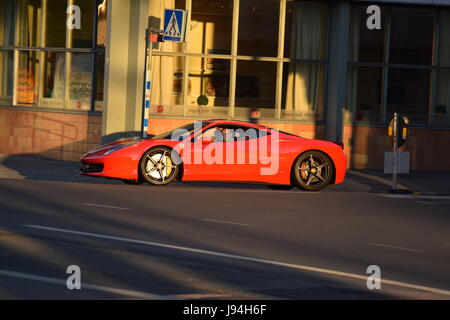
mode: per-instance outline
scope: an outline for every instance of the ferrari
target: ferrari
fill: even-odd
[[[80,173],[84,175],[119,179],[128,184],[140,184],[146,182],[151,185],[161,186],[176,181],[208,181],[262,183],[273,189],[290,189],[294,187],[308,191],[318,191],[332,184],[338,184],[344,181],[346,172],[346,156],[342,144],[318,139],[309,139],[268,127],[241,121],[223,120],[209,120],[207,121],[197,121],[147,139],[123,140],[104,145],[86,153],[81,158],[82,167]]]

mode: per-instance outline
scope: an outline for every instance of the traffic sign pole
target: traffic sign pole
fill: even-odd
[[[398,156],[397,152],[398,144],[398,113],[396,112],[394,113],[393,130],[393,168],[392,173],[393,171],[392,189],[393,191],[397,190],[397,170]]]
[[[144,67],[144,90],[143,104],[142,115],[141,134],[142,138],[148,138],[148,126],[149,114],[150,102],[151,76],[152,44],[150,40],[150,36],[151,32],[146,28],[146,49]]]

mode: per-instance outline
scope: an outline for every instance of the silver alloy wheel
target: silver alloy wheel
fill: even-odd
[[[158,185],[163,185],[168,183],[175,179],[176,175],[178,171],[178,166],[174,163],[170,149],[163,147],[152,150],[149,150],[144,156],[142,160],[141,169],[141,174],[146,181],[151,184]]]

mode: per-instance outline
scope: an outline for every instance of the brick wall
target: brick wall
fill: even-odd
[[[89,150],[98,146],[101,140],[101,115],[76,114],[55,112],[46,112],[22,110],[16,110],[0,108],[0,154],[13,154],[36,153],[50,158],[73,161],[78,161],[80,156]]]
[[[450,170],[450,130],[422,129],[409,129],[407,141],[398,151],[410,151],[410,166],[411,170]],[[387,128],[369,127],[360,127],[346,126],[344,129],[344,137],[345,149],[349,156],[348,163],[349,167],[360,169],[383,169],[384,153],[392,151],[392,147],[389,139],[387,135]]]

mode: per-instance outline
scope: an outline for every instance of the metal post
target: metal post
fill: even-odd
[[[148,122],[150,102],[150,89],[151,83],[150,74],[151,68],[152,50],[151,43],[149,37],[150,37],[150,33],[149,29],[146,29],[146,46],[144,78],[144,90],[142,115],[141,134],[142,138],[148,138]]]
[[[398,156],[397,152],[398,144],[398,123],[398,113],[396,112],[394,113],[393,132],[393,174],[392,189],[394,192],[397,188],[397,170]]]

